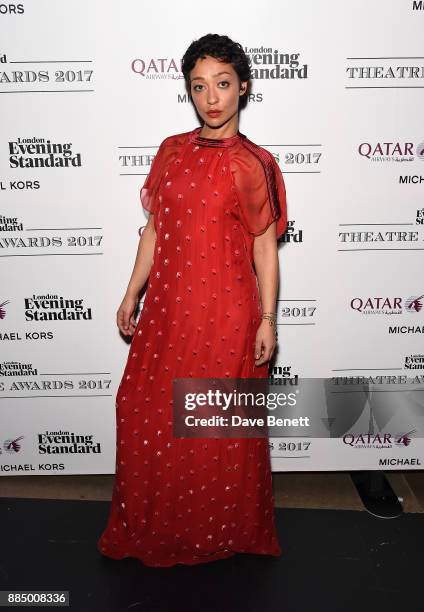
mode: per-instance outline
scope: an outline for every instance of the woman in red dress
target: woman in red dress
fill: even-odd
[[[209,34],[192,43],[183,57],[183,74],[203,126],[163,139],[140,194],[143,207],[151,214],[141,236],[135,265],[125,297],[117,313],[117,325],[124,334],[133,336],[124,373],[116,397],[116,474],[108,523],[98,542],[99,552],[112,558],[136,557],[149,567],[204,563],[242,553],[281,555],[275,524],[269,445],[267,438],[174,438],[172,434],[172,382],[174,378],[267,378],[269,361],[275,348],[275,311],[279,272],[277,242],[287,226],[285,187],[282,174],[272,154],[248,139],[238,128],[240,103],[246,95],[251,66],[241,46],[225,36]],[[148,280],[148,287],[138,324],[134,318],[139,292]]]

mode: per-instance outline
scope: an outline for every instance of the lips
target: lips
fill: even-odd
[[[207,114],[212,117],[220,115],[222,111],[208,111]]]

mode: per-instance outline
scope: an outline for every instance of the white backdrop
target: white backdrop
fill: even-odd
[[[325,0],[243,2],[216,0],[210,8],[194,0],[114,3],[100,0],[66,2],[36,1],[0,5],[0,97],[2,120],[0,147],[0,416],[0,475],[59,473],[114,473],[115,454],[115,396],[129,351],[115,324],[115,315],[129,280],[138,244],[138,230],[146,222],[138,194],[159,144],[168,135],[193,129],[199,124],[184,89],[179,61],[190,42],[209,32],[225,34],[240,42],[253,59],[254,75],[251,100],[241,115],[240,131],[274,153],[285,178],[290,226],[280,250],[279,347],[276,364],[292,377],[374,376],[377,384],[389,377],[394,389],[405,389],[413,377],[417,390],[424,377],[423,241],[424,132],[420,131],[424,89],[423,2],[389,0],[358,0],[354,3]],[[424,463],[423,439],[406,424],[404,431],[390,431],[384,417],[386,441],[382,449],[378,439],[287,439],[271,439],[273,471],[421,469]],[[57,167],[45,167],[50,155],[36,153],[36,144],[53,148]],[[405,394],[420,417],[423,394]],[[54,298],[66,300],[65,309],[52,310]],[[368,432],[369,406],[363,407],[364,433]],[[63,320],[48,320],[49,312],[67,313]]]

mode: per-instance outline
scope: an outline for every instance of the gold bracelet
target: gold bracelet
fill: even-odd
[[[270,325],[271,326],[276,326],[276,318],[272,316],[266,315],[262,315],[262,320],[268,320]]]

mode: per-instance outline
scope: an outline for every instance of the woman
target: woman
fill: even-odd
[[[182,71],[203,126],[164,138],[140,193],[142,205],[150,214],[140,241],[134,268],[125,297],[117,313],[117,324],[122,333],[133,336],[127,362],[117,394],[117,440],[116,475],[109,521],[98,543],[99,552],[115,559],[134,557],[151,566],[191,565],[216,560],[242,552],[279,556],[281,552],[275,528],[268,438],[224,439],[174,438],[172,434],[172,379],[177,378],[267,378],[268,364],[275,347],[275,311],[278,277],[277,241],[287,226],[285,187],[281,172],[271,153],[250,141],[238,129],[240,103],[246,95],[251,66],[241,46],[225,36],[209,34],[191,43],[183,58]],[[139,292],[148,279],[148,289],[138,323],[133,319]]]

